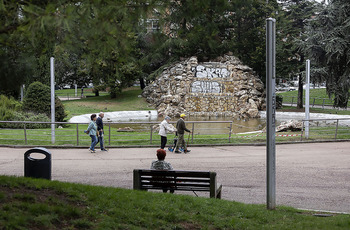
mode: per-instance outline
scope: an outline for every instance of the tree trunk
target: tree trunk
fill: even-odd
[[[144,78],[140,77],[142,78],[139,78],[141,90],[143,90],[145,87],[145,83]]]
[[[303,107],[303,79],[302,75],[299,76],[298,87],[298,96],[297,105],[297,109],[302,109]]]
[[[99,90],[94,90],[95,92],[95,96],[99,96]]]

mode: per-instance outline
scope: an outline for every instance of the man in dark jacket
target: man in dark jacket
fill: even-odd
[[[179,151],[179,147],[181,146],[185,147],[184,134],[185,131],[190,133],[191,132],[190,130],[186,128],[184,118],[185,120],[186,115],[181,113],[180,118],[177,122],[176,127],[177,129],[178,139],[175,150],[175,153],[182,153]],[[191,151],[187,149],[186,152],[186,153]]]
[[[103,124],[103,120],[104,114],[105,113],[101,112],[100,111],[99,116],[96,121],[97,129],[98,141],[100,144],[101,151],[108,151],[108,150],[104,148],[104,142],[103,135],[104,137]]]

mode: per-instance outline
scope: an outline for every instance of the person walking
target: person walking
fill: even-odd
[[[91,122],[90,122],[88,127],[86,131],[90,136],[91,138],[91,145],[89,149],[89,150],[91,153],[95,153],[95,146],[97,143],[97,127],[96,122],[97,116],[96,114],[92,114],[90,118],[91,118]]]
[[[177,122],[176,126],[178,137],[178,139],[175,150],[175,153],[182,153],[179,151],[179,147],[182,146],[185,150],[185,146],[184,133],[185,131],[190,133],[192,132],[188,129],[186,127],[184,119],[186,118],[186,115],[181,113],[180,118]],[[190,152],[191,151],[187,149],[186,153]]]
[[[169,121],[172,119],[168,116],[167,115],[161,123],[160,122],[160,127],[159,134],[161,137],[161,147],[159,148],[163,149],[165,148],[167,141],[167,135],[168,131],[170,132],[174,131],[172,127],[170,126]]]
[[[101,112],[100,111],[99,116],[96,120],[97,127],[98,139],[96,144],[99,143],[100,143],[100,147],[101,151],[108,151],[108,150],[104,148],[104,137],[103,124],[103,120],[104,114],[105,113]]]

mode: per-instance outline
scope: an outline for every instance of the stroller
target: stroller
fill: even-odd
[[[173,152],[175,150],[178,139],[176,135],[173,140],[173,145],[167,149],[170,150],[168,151]]]
[[[178,139],[176,134],[173,140],[173,145],[167,149],[170,150],[168,151],[173,152],[175,150]],[[179,151],[183,152],[184,150],[182,146],[181,148],[180,146]]]

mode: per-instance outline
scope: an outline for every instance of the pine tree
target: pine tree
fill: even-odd
[[[330,97],[334,95],[334,107],[346,107],[349,99],[350,77],[350,19],[350,2],[347,0],[329,0],[329,3],[309,24],[308,30],[305,31],[308,38],[305,44],[305,50],[311,59],[318,65],[323,67],[323,75],[326,80],[327,91]]]

